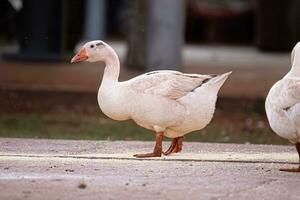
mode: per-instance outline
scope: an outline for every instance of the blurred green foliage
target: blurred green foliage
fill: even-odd
[[[97,140],[154,140],[154,136],[153,132],[140,127],[131,121],[126,121],[120,122],[101,117],[94,115],[83,115],[66,113],[66,114],[4,114],[0,115],[0,137],[34,138],[63,139]],[[282,139],[272,132],[268,126],[264,126],[264,122],[259,120],[257,124],[255,115],[251,120],[247,119],[246,124],[240,120],[231,121],[233,120],[221,116],[217,116],[218,119],[214,119],[211,124],[201,131],[196,131],[185,136],[185,140],[190,141],[209,142],[232,143],[244,143],[267,144],[288,144],[288,141]]]

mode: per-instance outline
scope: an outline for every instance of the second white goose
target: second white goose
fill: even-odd
[[[268,95],[266,99],[265,106],[267,116],[271,127],[273,131],[283,138],[288,139],[291,143],[295,144],[299,157],[300,162],[300,43],[298,42],[294,48],[291,55],[291,62],[292,66],[290,71],[280,80],[274,84],[270,90]],[[297,168],[291,169],[281,169],[281,171],[296,172],[300,172],[300,163]]]

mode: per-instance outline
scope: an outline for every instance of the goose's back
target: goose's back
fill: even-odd
[[[280,80],[273,85],[268,94],[265,103],[265,108],[267,116],[270,126],[275,133],[281,137],[290,140],[291,142],[295,142],[299,141],[300,125],[300,104],[298,103],[294,104],[290,107],[290,98],[286,90],[287,85],[286,80]]]

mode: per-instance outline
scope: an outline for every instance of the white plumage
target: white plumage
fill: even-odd
[[[120,68],[119,60],[114,50],[108,45],[102,41],[91,41],[84,45],[86,61],[104,61],[106,65],[102,82],[98,92],[98,102],[100,107],[104,114],[113,119],[120,120],[133,119],[138,125],[177,140],[189,132],[202,129],[211,121],[215,110],[215,105],[218,91],[230,74],[231,72],[220,75],[185,74],[177,71],[165,70],[149,72],[124,82],[119,82],[118,79]],[[161,156],[154,153],[150,154],[136,155],[138,157]],[[73,59],[73,61],[81,60],[78,56],[79,52]],[[169,153],[181,151],[178,146],[177,151],[171,149]]]
[[[297,43],[292,52],[291,59],[292,66],[290,71],[280,80],[274,84],[270,90],[268,95],[266,99],[265,106],[268,119],[271,127],[273,131],[283,138],[288,139],[291,143],[295,144],[300,157],[300,92],[300,43]],[[300,172],[300,167],[295,169],[281,169],[284,171]]]

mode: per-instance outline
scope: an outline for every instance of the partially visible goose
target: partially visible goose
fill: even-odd
[[[220,75],[185,74],[177,71],[173,71],[165,70],[149,72],[124,82],[119,82],[118,80],[120,69],[120,65],[118,57],[113,48],[104,42],[99,40],[86,43],[76,55],[72,58],[71,62],[87,61],[92,62],[103,61],[106,65],[101,85],[98,91],[98,102],[101,109],[107,116],[115,120],[123,120],[132,119],[139,125],[147,129],[153,130],[156,134],[156,144],[153,152],[144,154],[136,154],[135,157],[159,157],[163,154],[162,145],[163,136],[173,138],[172,142],[168,150],[164,154],[167,155],[181,151],[182,147],[183,136],[192,131],[203,129],[212,119],[215,109],[215,105],[218,91],[230,74],[231,72]]]
[[[274,84],[270,90],[268,95],[266,99],[265,106],[268,119],[271,127],[275,133],[284,138],[288,140],[295,145],[300,159],[300,42],[298,42],[294,48],[291,55],[291,62],[292,66],[290,71],[280,80]],[[300,164],[298,168],[290,169],[280,169],[281,171],[296,172],[300,172]]]

